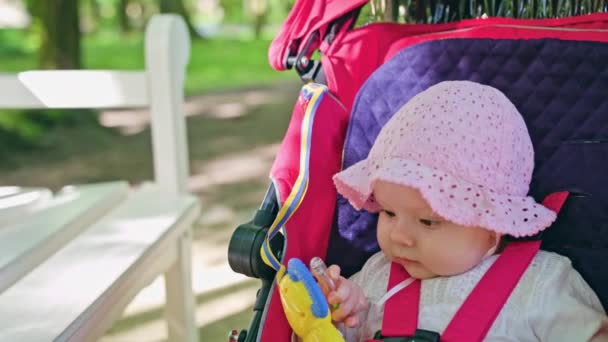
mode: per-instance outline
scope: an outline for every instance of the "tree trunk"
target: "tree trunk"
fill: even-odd
[[[398,18],[398,1],[396,0],[383,0],[382,3],[383,3],[384,11],[384,21],[389,22],[397,22]]]
[[[255,15],[254,20],[254,34],[256,39],[257,39],[261,38],[263,29],[266,23],[266,15],[264,12],[263,14]]]
[[[119,25],[121,30],[121,32],[125,33],[130,31],[131,30],[131,26],[127,14],[127,8],[129,1],[130,0],[119,0],[117,3],[117,7],[116,9],[119,21]]]
[[[159,9],[161,13],[173,13],[182,16],[187,26],[189,31],[192,38],[200,38],[199,34],[194,28],[190,19],[188,11],[183,1],[184,0],[159,0]]]
[[[267,17],[268,5],[266,0],[244,0],[245,11],[250,18],[253,27],[254,33],[256,39],[260,38],[262,34],[262,31],[266,23]]]
[[[77,69],[81,67],[81,59],[80,42],[81,34],[79,24],[79,7],[78,0],[44,0],[44,1],[34,1],[33,13],[39,24],[39,29],[41,36],[41,44],[39,50],[39,67],[43,69]]]
[[[101,13],[100,6],[98,2],[98,0],[90,0],[90,4],[91,16],[95,22],[95,23],[99,23],[101,20]]]

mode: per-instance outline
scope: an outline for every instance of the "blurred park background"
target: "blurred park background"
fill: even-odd
[[[143,34],[148,18],[157,13],[178,13],[189,23],[192,46],[186,81],[186,109],[191,173],[190,190],[199,196],[203,210],[195,229],[193,252],[193,280],[197,303],[197,320],[202,341],[226,341],[229,330],[247,328],[258,282],[231,272],[227,262],[227,245],[232,231],[238,224],[249,220],[262,199],[268,184],[268,171],[286,127],[301,83],[294,72],[281,73],[271,69],[267,61],[267,51],[270,43],[294,2],[289,0],[0,0],[0,72],[15,72],[33,69],[114,69],[135,70],[144,69]],[[153,178],[148,112],[143,111],[102,111],[64,110],[42,111],[0,111],[0,185],[36,186],[57,190],[65,185],[126,179],[136,186]],[[127,309],[123,318],[108,332],[102,341],[164,341],[166,337],[163,315],[164,291],[161,281],[157,280],[140,294]]]
[[[157,13],[176,13],[184,17],[189,27],[192,45],[185,86],[190,168],[189,189],[200,198],[203,210],[195,228],[193,251],[193,279],[201,341],[226,341],[228,331],[248,327],[258,282],[232,272],[227,263],[227,244],[236,225],[250,220],[263,197],[268,185],[268,172],[285,130],[301,84],[295,72],[276,72],[267,63],[267,51],[271,41],[296,0],[0,0],[0,72],[14,72],[32,69],[110,69],[139,70],[144,68],[143,35],[148,18]],[[148,112],[125,110],[103,111],[63,110],[0,111],[0,185],[36,186],[58,190],[64,185],[127,179],[134,187],[153,178]],[[608,2],[594,0],[566,1],[523,0],[519,2],[498,0],[436,1],[419,0],[420,6],[413,0],[372,0],[361,12],[357,26],[372,21],[388,21],[436,23],[481,16],[554,17],[608,10]],[[157,280],[140,294],[127,309],[124,316],[101,340],[107,342],[130,341],[166,341],[166,329],[162,318],[164,298],[162,283]]]

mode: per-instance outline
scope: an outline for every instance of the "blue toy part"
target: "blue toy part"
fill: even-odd
[[[314,316],[318,318],[322,318],[328,315],[329,310],[327,302],[323,294],[321,289],[311,273],[304,263],[299,258],[291,258],[288,263],[287,272],[293,281],[301,281],[304,285],[312,301],[311,310]]]

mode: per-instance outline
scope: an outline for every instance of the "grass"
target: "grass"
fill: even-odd
[[[278,72],[270,67],[267,60],[267,53],[270,43],[270,39],[238,39],[221,37],[205,40],[196,40],[192,42],[190,62],[187,68],[186,91],[188,95],[198,94],[206,91],[264,84],[269,84],[274,81],[294,78],[292,74]],[[110,31],[102,31],[93,35],[85,36],[82,42],[83,67],[89,69],[114,69],[135,70],[144,68],[144,46],[142,33],[123,35]],[[0,34],[0,72],[14,72],[36,68],[37,58],[35,51],[36,44],[27,32],[13,29],[1,29]]]
[[[211,92],[221,92],[236,88],[264,86],[296,77],[292,72],[279,72],[271,68],[267,61],[267,53],[270,43],[270,39],[242,39],[220,36],[214,39],[192,41],[192,45],[185,84],[186,95],[191,96]],[[97,139],[96,143],[102,144],[110,137],[95,129],[96,122],[85,115],[73,115],[68,110],[40,111],[33,113],[11,110],[0,110],[0,159],[5,160],[0,167],[13,167],[12,156],[27,153],[33,149],[43,149],[54,144],[52,135],[64,134],[60,126],[58,132],[53,133],[57,125],[66,125],[76,116],[84,118],[72,126],[86,127],[95,134],[91,138]],[[143,32],[119,35],[114,31],[106,29],[94,34],[86,35],[82,42],[82,55],[84,68],[97,69],[140,70],[144,68],[144,52]],[[11,29],[0,29],[0,72],[13,72],[35,69],[37,64],[37,42],[27,31]]]
[[[204,327],[199,328],[199,339],[201,342],[214,341],[228,341],[228,333],[233,330],[247,329],[253,313],[252,308],[250,308],[234,314],[214,324]]]
[[[253,308],[251,307],[235,313],[215,322],[199,327],[199,335],[200,341],[226,341],[229,332],[234,329],[246,329],[253,315]],[[159,321],[164,319],[164,310],[160,308],[144,312],[138,315],[124,319],[116,323],[106,334],[110,336],[119,334],[128,331],[134,326],[146,324],[155,321]],[[195,300],[198,305],[203,305],[219,298],[245,290],[252,289],[257,290],[260,286],[259,281],[253,279],[242,283],[213,291],[208,293],[196,296]]]
[[[113,179],[125,179],[135,183],[152,178],[151,137],[149,130],[132,135],[123,135],[118,132],[95,126],[93,125],[59,127],[45,135],[38,148],[26,150],[7,156],[0,165],[1,183],[17,183],[25,185],[41,185],[56,188],[68,182],[83,183],[105,181]],[[250,108],[244,116],[233,119],[221,119],[204,116],[195,116],[188,119],[188,140],[192,172],[197,172],[197,165],[205,165],[207,161],[279,142],[284,133],[297,92],[296,86],[292,86],[276,94],[284,100]]]

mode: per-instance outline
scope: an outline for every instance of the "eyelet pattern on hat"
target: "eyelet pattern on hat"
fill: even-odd
[[[512,103],[498,89],[468,81],[445,81],[437,84],[418,94],[402,107],[383,127],[370,151],[368,158],[335,175],[334,180],[338,191],[357,209],[364,209],[374,212],[380,210],[373,198],[373,184],[378,179],[418,189],[436,213],[446,219],[461,225],[476,226],[515,236],[526,236],[534,234],[550,225],[555,220],[555,213],[539,204],[527,195],[534,165],[534,154],[532,144],[523,118]]]

